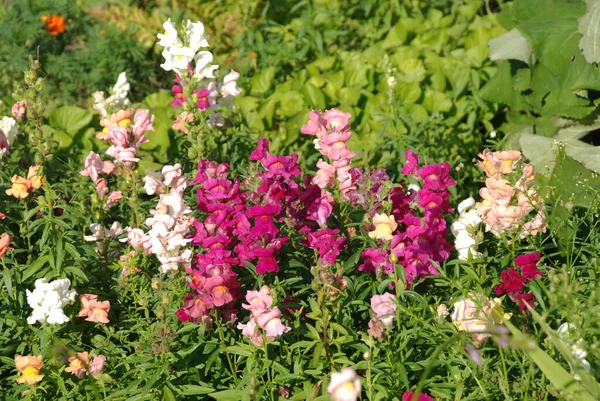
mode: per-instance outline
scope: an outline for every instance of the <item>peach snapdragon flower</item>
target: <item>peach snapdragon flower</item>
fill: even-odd
[[[30,166],[28,171],[27,180],[29,180],[33,189],[38,189],[44,184],[44,180],[42,176],[38,176],[37,173],[40,167],[41,166],[35,165],[34,166]]]
[[[88,352],[80,352],[68,358],[70,365],[64,370],[75,375],[80,379],[81,379],[86,372],[89,365],[90,364],[89,359]]]
[[[491,300],[484,296],[479,294],[471,293],[468,297],[458,301],[454,305],[454,309],[451,315],[452,321],[456,328],[460,331],[464,331],[468,333],[476,347],[480,347],[488,338],[492,336],[493,327],[501,323],[505,319],[509,319],[512,315],[504,312],[500,298],[495,298]]]
[[[370,238],[376,239],[380,239],[388,241],[392,239],[393,235],[392,236],[393,231],[397,229],[398,225],[393,215],[389,216],[383,213],[381,214],[376,214],[373,219],[374,230],[368,233]]]
[[[25,199],[29,194],[29,190],[31,187],[31,182],[25,178],[17,175],[14,175],[11,179],[12,184],[11,188],[7,189],[6,192],[7,195],[11,195],[19,199]]]
[[[497,236],[507,233],[517,233],[522,238],[528,235],[535,235],[539,232],[545,232],[546,228],[544,207],[542,199],[537,192],[537,186],[535,182],[535,172],[530,164],[520,163],[521,153],[515,150],[496,152],[490,152],[486,149],[478,156],[482,159],[477,164],[487,174],[486,186],[480,189],[480,195],[483,200],[475,205],[476,211],[486,225],[487,229]],[[535,214],[532,218],[529,213],[537,211]]]
[[[41,355],[35,356],[27,356],[17,355],[15,358],[15,362],[16,368],[23,374],[15,380],[19,383],[28,383],[29,385],[33,385],[41,381],[44,376],[39,374],[39,370],[41,369],[43,364],[43,360]]]
[[[98,296],[93,294],[84,294],[80,296],[80,300],[82,304],[82,308],[78,314],[78,317],[86,317],[86,321],[94,322],[104,324],[109,323],[108,314],[110,310],[110,301],[103,301],[101,302],[97,301]]]
[[[17,175],[14,175],[11,180],[12,184],[11,188],[6,190],[6,194],[11,195],[19,199],[25,199],[29,194],[43,185],[44,181],[43,177],[37,175],[40,166],[35,165],[29,167],[27,178],[22,177]]]
[[[10,235],[7,233],[5,233],[0,236],[0,258],[2,258],[7,252],[11,250],[9,246],[11,239]]]

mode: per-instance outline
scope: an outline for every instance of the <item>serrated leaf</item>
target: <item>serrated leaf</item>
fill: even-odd
[[[600,63],[600,0],[588,0],[586,14],[579,19],[578,31],[583,35],[579,42],[579,46],[582,51],[585,58],[588,63]]]

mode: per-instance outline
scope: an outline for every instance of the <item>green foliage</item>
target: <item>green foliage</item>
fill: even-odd
[[[587,12],[585,1],[555,0],[517,0],[507,10],[500,14],[499,19],[510,32],[490,41],[491,59],[502,60],[494,77],[481,89],[480,94],[485,100],[505,104],[510,110],[501,129],[507,133],[520,135],[518,142],[525,153],[533,162],[538,171],[554,159],[549,146],[555,140],[568,143],[567,153],[596,172],[600,172],[598,161],[600,154],[599,148],[579,140],[593,130],[597,117],[598,95],[600,88],[600,70],[597,64],[593,64],[598,40],[593,31],[597,26],[597,2],[588,2]]]

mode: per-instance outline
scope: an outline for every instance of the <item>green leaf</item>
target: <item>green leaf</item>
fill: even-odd
[[[30,266],[26,268],[26,270],[22,273],[21,280],[24,281],[28,278],[39,272],[44,264],[46,264],[49,260],[51,258],[47,254],[37,259],[33,262],[32,262]]]
[[[245,392],[241,390],[224,390],[226,391],[222,391],[208,394],[208,395],[216,400],[221,401],[237,401],[242,399],[245,394]]]
[[[303,87],[303,93],[305,97],[307,103],[310,108],[317,109],[321,110],[326,108],[325,96],[322,90],[315,86],[307,80]]]
[[[403,45],[407,38],[408,34],[408,30],[405,23],[404,19],[401,19],[397,24],[393,26],[381,44],[382,49],[387,49]]]
[[[490,50],[489,57],[492,61],[513,59],[522,61],[529,65],[533,65],[535,62],[535,56],[528,40],[514,27],[512,30],[496,38],[490,40],[488,43]]]
[[[81,129],[89,125],[93,117],[92,113],[90,111],[74,106],[64,106],[56,109],[50,114],[49,122],[51,127],[63,131],[67,134],[72,137]]]
[[[10,271],[10,270],[5,268],[4,270],[3,268],[3,282],[6,287],[6,290],[8,294],[11,298],[13,298],[12,287],[12,277]]]
[[[173,96],[170,91],[164,90],[159,90],[161,91],[148,95],[142,102],[139,108],[145,108],[151,110],[151,111],[162,108],[167,108],[171,107],[171,103],[173,100]]]
[[[401,60],[398,64],[398,77],[400,81],[407,82],[420,82],[424,80],[427,74],[427,71],[423,63],[420,59],[412,58]]]
[[[264,69],[251,78],[251,88],[250,95],[264,95],[270,90],[273,85],[276,72],[276,68],[273,66]]]
[[[183,385],[178,387],[179,390],[181,395],[200,395],[209,394],[215,391],[214,390],[214,389],[209,387],[205,387],[196,385]]]
[[[585,15],[579,19],[578,31],[583,35],[579,42],[579,46],[583,52],[584,57],[588,63],[600,63],[600,0],[587,0],[587,11]]]
[[[423,106],[430,112],[438,111],[439,112],[448,112],[452,107],[452,102],[449,98],[444,92],[439,92],[434,90],[426,89],[423,102]]]

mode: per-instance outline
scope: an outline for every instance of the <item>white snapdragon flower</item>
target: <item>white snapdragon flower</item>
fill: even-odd
[[[116,109],[120,109],[130,104],[128,97],[128,93],[130,90],[130,85],[128,81],[126,76],[126,72],[120,73],[116,83],[112,90],[112,95],[105,101],[110,105]]]
[[[105,230],[105,236],[109,238],[115,238],[119,235],[123,233],[124,231],[120,223],[121,222],[116,221],[114,222],[113,222],[110,228]]]
[[[69,288],[71,284],[69,279],[57,280],[47,283],[45,278],[36,280],[35,285],[35,289],[32,291],[27,290],[27,302],[33,309],[32,315],[26,320],[30,324],[34,324],[37,322],[52,324],[63,324],[70,320],[64,313],[63,308],[69,303],[75,301],[76,291]]]
[[[232,97],[237,97],[243,90],[237,86],[237,81],[241,75],[237,71],[232,71],[224,77],[220,92],[223,97],[231,96]]]
[[[415,183],[411,184],[409,184],[407,188],[409,190],[415,191],[416,192],[420,191],[421,188],[419,184]]]
[[[14,118],[5,116],[0,120],[0,128],[3,132],[9,145],[13,142],[15,138],[19,133],[17,126],[17,122]]]
[[[169,19],[163,23],[163,27],[166,31],[162,34],[158,34],[157,36],[159,40],[159,45],[166,48],[174,46],[180,46],[181,42],[178,37],[177,30],[174,23]]]
[[[473,232],[482,221],[473,208],[476,201],[471,197],[464,200],[458,205],[459,217],[451,226],[451,230],[454,236],[456,237],[455,246],[459,254],[459,259],[468,261],[469,253],[474,257],[478,257],[482,255],[477,250],[477,241],[473,234]]]
[[[91,223],[89,227],[92,233],[92,234],[88,236],[84,236],[85,241],[100,241],[104,239],[104,229],[101,224],[97,223]]]
[[[107,102],[106,101],[105,96],[103,91],[97,91],[91,94],[94,100],[93,106],[92,107],[99,112],[100,115],[104,118],[108,117],[108,112],[106,109]]]
[[[172,46],[163,50],[162,54],[165,59],[165,63],[160,65],[164,70],[169,71],[174,71],[182,76],[189,67],[189,63],[193,60],[195,55],[195,51],[189,47],[177,46]]]
[[[579,339],[573,343],[574,332],[576,331],[576,326],[572,324],[568,323],[563,323],[557,330],[560,338],[569,345],[572,353],[575,358],[578,359],[584,369],[589,372],[591,369],[590,363],[587,360],[587,352],[584,347],[583,339]]]
[[[209,47],[208,40],[211,36],[203,34],[205,33],[204,25],[198,21],[193,23],[189,20],[187,20],[185,28],[185,35],[187,46],[191,48],[195,51],[197,51],[202,47]]]
[[[92,234],[88,236],[84,236],[85,241],[101,241],[105,238],[115,238],[124,232],[124,231],[119,221],[114,221],[109,229],[105,229],[100,223],[93,223],[89,225]]]
[[[196,54],[194,58],[196,62],[194,73],[194,79],[202,80],[206,78],[215,79],[214,72],[218,67],[218,65],[213,65],[209,64],[213,61],[213,56],[211,52],[207,51],[201,51]]]

